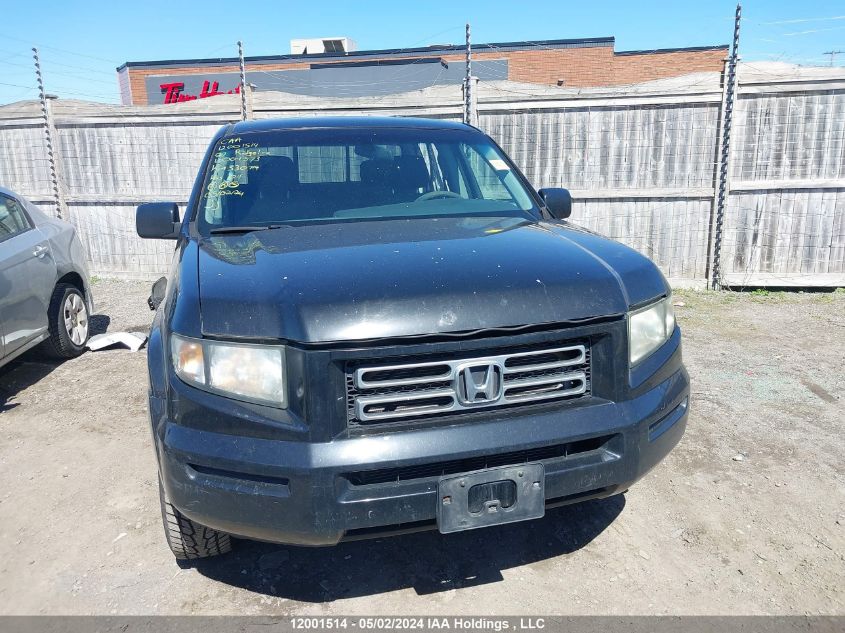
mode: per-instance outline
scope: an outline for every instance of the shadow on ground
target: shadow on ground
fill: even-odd
[[[30,351],[0,369],[0,413],[13,409],[20,406],[20,402],[15,401],[18,394],[47,376],[58,366],[60,361],[48,360],[41,357]]]
[[[26,352],[0,369],[0,413],[20,406],[21,402],[13,402],[18,394],[44,378],[60,365],[62,361],[47,357],[40,351],[39,346]],[[110,317],[106,315],[92,315],[89,322],[89,332],[91,336],[106,332],[110,323]]]
[[[502,571],[527,564],[548,561],[581,549],[603,532],[623,510],[625,503],[623,494],[612,497],[549,510],[544,519],[443,536],[433,531],[373,540],[344,543],[332,548],[299,548],[237,540],[233,553],[221,558],[198,561],[193,566],[206,577],[264,595],[316,603],[412,588],[421,595],[503,581]]]
[[[98,314],[90,316],[89,323],[89,335],[92,336],[104,333],[108,330],[111,320],[108,315]]]

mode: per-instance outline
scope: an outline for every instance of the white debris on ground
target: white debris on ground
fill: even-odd
[[[91,336],[88,342],[88,348],[92,351],[96,351],[118,345],[123,345],[133,352],[137,351],[143,347],[147,340],[147,335],[137,332],[110,332]]]

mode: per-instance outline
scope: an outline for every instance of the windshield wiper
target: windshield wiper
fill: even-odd
[[[277,224],[270,224],[272,225],[248,226],[234,226],[218,227],[210,229],[210,234],[234,234],[275,229],[281,228],[285,225]]]

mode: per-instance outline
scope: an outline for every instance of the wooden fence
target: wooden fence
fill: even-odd
[[[704,285],[712,269],[715,190],[723,109],[722,74],[703,73],[633,86],[577,90],[504,82],[481,82],[477,88],[478,125],[500,143],[536,186],[568,186],[576,200],[572,221],[626,243],[653,258],[675,285]],[[722,282],[728,285],[841,286],[845,284],[845,75],[844,69],[807,69],[771,64],[742,64],[740,70],[730,149],[729,196],[724,216],[721,255]],[[139,202],[170,199],[184,205],[209,140],[221,125],[240,119],[239,96],[221,96],[177,105],[130,107],[57,100],[53,104],[55,157],[62,207],[86,245],[95,275],[147,279],[167,271],[173,243],[140,240],[134,232],[134,208]],[[389,97],[329,99],[260,92],[250,96],[253,117],[380,114],[460,119],[463,105],[460,88],[441,86]],[[56,206],[38,103],[24,102],[0,107],[0,184],[19,192],[55,215]]]

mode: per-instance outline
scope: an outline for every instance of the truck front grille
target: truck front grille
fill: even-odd
[[[590,392],[590,356],[588,342],[571,343],[530,348],[523,347],[464,357],[419,357],[387,364],[347,363],[347,399],[350,424],[369,425],[407,419],[581,397]]]

